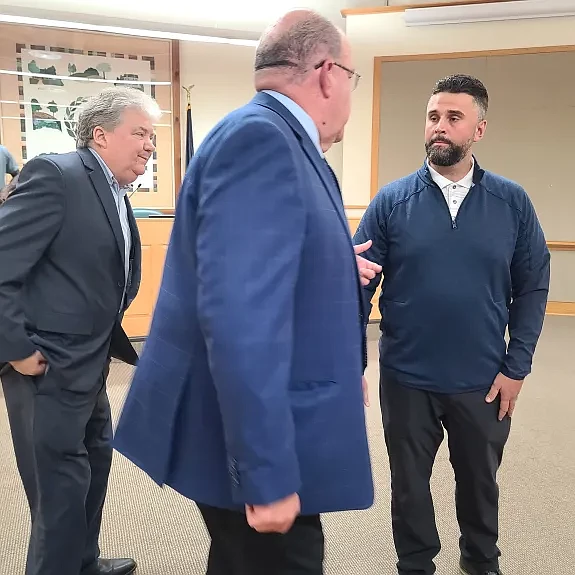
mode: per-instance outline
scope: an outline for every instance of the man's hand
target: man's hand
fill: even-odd
[[[289,531],[300,512],[300,500],[298,494],[292,494],[286,498],[268,505],[246,505],[246,512],[248,524],[255,530],[261,533],[285,533]]]
[[[26,359],[9,362],[15,370],[23,375],[30,376],[37,376],[45,373],[47,366],[47,361],[39,351],[37,351]]]
[[[363,286],[367,286],[374,277],[383,270],[381,266],[366,259],[358,255],[368,250],[372,246],[372,241],[368,239],[365,243],[354,246],[354,250],[356,255],[356,259],[361,282]]]
[[[507,377],[500,372],[496,377],[486,397],[486,401],[489,403],[493,402],[499,393],[500,395],[500,407],[498,417],[499,421],[503,420],[505,415],[512,416],[518,396],[521,390],[524,380],[514,380]]]
[[[362,378],[362,384],[363,396],[364,404],[366,407],[370,407],[369,396],[368,383],[366,378],[364,375]]]

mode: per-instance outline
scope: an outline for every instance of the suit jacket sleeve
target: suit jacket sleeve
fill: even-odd
[[[263,119],[253,119],[236,126],[203,168],[197,234],[198,314],[205,337],[212,376],[217,390],[230,466],[235,483],[233,492],[238,504],[267,504],[297,492],[300,487],[299,465],[295,447],[294,426],[288,389],[291,376],[293,339],[294,301],[305,228],[305,213],[301,201],[296,160],[286,136],[272,123]]]
[[[43,255],[60,228],[65,211],[63,190],[64,182],[59,168],[49,159],[38,157],[28,162],[23,169],[16,189],[0,209],[0,362],[20,360],[32,355],[35,351],[26,331],[24,312],[21,306],[20,295],[27,278]]]

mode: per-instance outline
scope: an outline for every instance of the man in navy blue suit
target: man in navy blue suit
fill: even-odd
[[[359,78],[353,67],[349,44],[341,32],[326,19],[310,11],[289,12],[263,35],[255,59],[256,98],[221,121],[206,138],[189,166],[180,195],[162,283],[150,333],[118,426],[115,447],[161,485],[168,485],[197,503],[212,539],[207,571],[208,575],[243,575],[322,574],[324,542],[319,513],[369,508],[373,501],[373,487],[362,399],[362,377],[365,355],[361,286],[381,268],[356,261],[338,183],[323,153],[341,138],[350,112],[350,98]]]

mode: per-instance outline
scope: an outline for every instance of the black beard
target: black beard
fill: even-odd
[[[425,144],[426,153],[428,158],[431,163],[438,166],[449,167],[459,163],[465,156],[471,147],[471,143],[469,142],[463,145],[457,145],[450,141],[442,139],[435,139]],[[432,144],[439,142],[443,142],[447,145],[437,147]]]

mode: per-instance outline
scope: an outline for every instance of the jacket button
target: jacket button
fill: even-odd
[[[120,281],[118,283],[118,287],[123,288],[124,288],[124,282]]]

